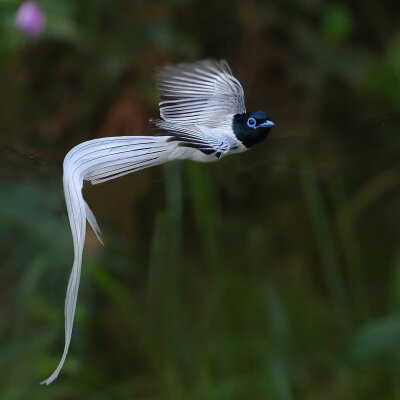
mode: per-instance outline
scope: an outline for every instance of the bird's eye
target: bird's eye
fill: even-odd
[[[255,128],[256,124],[256,122],[255,118],[251,117],[247,120],[247,125],[251,128]]]

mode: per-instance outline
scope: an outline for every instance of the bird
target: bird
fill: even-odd
[[[69,221],[73,240],[74,258],[65,298],[65,343],[61,360],[51,376],[40,383],[48,385],[57,378],[66,359],[71,340],[80,279],[87,220],[99,240],[103,245],[99,226],[93,213],[84,199],[82,194],[83,182],[87,181],[93,184],[99,184],[145,168],[162,164],[174,160],[191,160],[199,162],[210,162],[217,161],[229,155],[244,152],[267,138],[274,124],[263,110],[246,112],[243,89],[240,83],[233,75],[227,61],[207,59],[198,61],[180,63],[175,65],[166,65],[158,69],[154,76],[161,100],[159,104],[160,118],[150,120],[156,127],[155,135],[103,137],[83,142],[72,148],[65,157],[63,164],[63,186]]]

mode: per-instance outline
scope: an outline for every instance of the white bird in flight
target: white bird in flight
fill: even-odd
[[[66,359],[71,339],[79,286],[87,219],[101,244],[100,230],[94,215],[85,201],[82,194],[83,180],[98,184],[142,169],[178,159],[187,159],[203,162],[216,161],[226,155],[243,152],[266,138],[274,124],[264,111],[246,112],[243,88],[239,82],[232,74],[228,64],[224,61],[206,60],[163,67],[154,75],[161,99],[160,105],[160,119],[151,120],[157,126],[158,136],[128,136],[99,138],[81,143],[70,150],[64,160],[63,185],[69,220],[72,232],[74,251],[74,260],[68,284],[65,303],[65,343],[62,357],[57,367],[50,377],[40,383],[48,385],[56,379]]]

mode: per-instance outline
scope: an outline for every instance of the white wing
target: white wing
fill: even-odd
[[[162,135],[170,136],[167,141],[170,142],[177,142],[179,147],[188,147],[196,149],[207,155],[215,154],[219,158],[238,146],[238,141],[232,136],[218,129],[214,129],[203,126],[184,124],[177,124],[160,119],[151,121],[158,127],[158,133]]]
[[[217,126],[221,115],[241,113],[245,113],[244,94],[242,86],[232,74],[228,64],[224,61],[205,60],[196,62],[163,67],[155,75],[156,82],[160,95],[163,100],[160,104],[160,115],[164,120],[176,123],[195,124],[211,127]]]

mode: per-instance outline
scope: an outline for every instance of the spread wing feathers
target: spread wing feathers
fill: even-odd
[[[102,138],[85,142],[73,148],[66,156],[64,160],[64,169],[63,182],[69,220],[72,233],[74,250],[74,259],[67,289],[65,304],[65,343],[62,358],[52,375],[41,384],[49,384],[57,378],[66,358],[71,338],[79,285],[82,260],[82,255],[85,238],[87,219],[100,241],[100,229],[92,212],[84,200],[82,193],[83,181],[87,180],[94,184],[104,182],[147,167],[160,164],[175,158],[179,158],[179,150],[175,142],[168,142],[168,137],[158,136],[127,136],[123,137]]]
[[[164,120],[177,123],[190,123],[213,127],[218,124],[219,115],[245,113],[244,94],[242,86],[232,74],[228,65],[225,61],[205,60],[192,63],[185,63],[161,68],[155,75],[155,79],[160,96],[163,100],[160,104],[160,115]]]
[[[217,134],[209,129],[193,125],[172,123],[169,121],[158,119],[156,120],[151,120],[156,126],[159,135],[166,135],[170,136],[167,142],[177,142],[179,147],[190,147],[199,150],[207,155],[214,154],[214,153],[219,157],[223,156],[229,151],[236,147],[237,143],[234,138],[226,134],[219,132]]]

